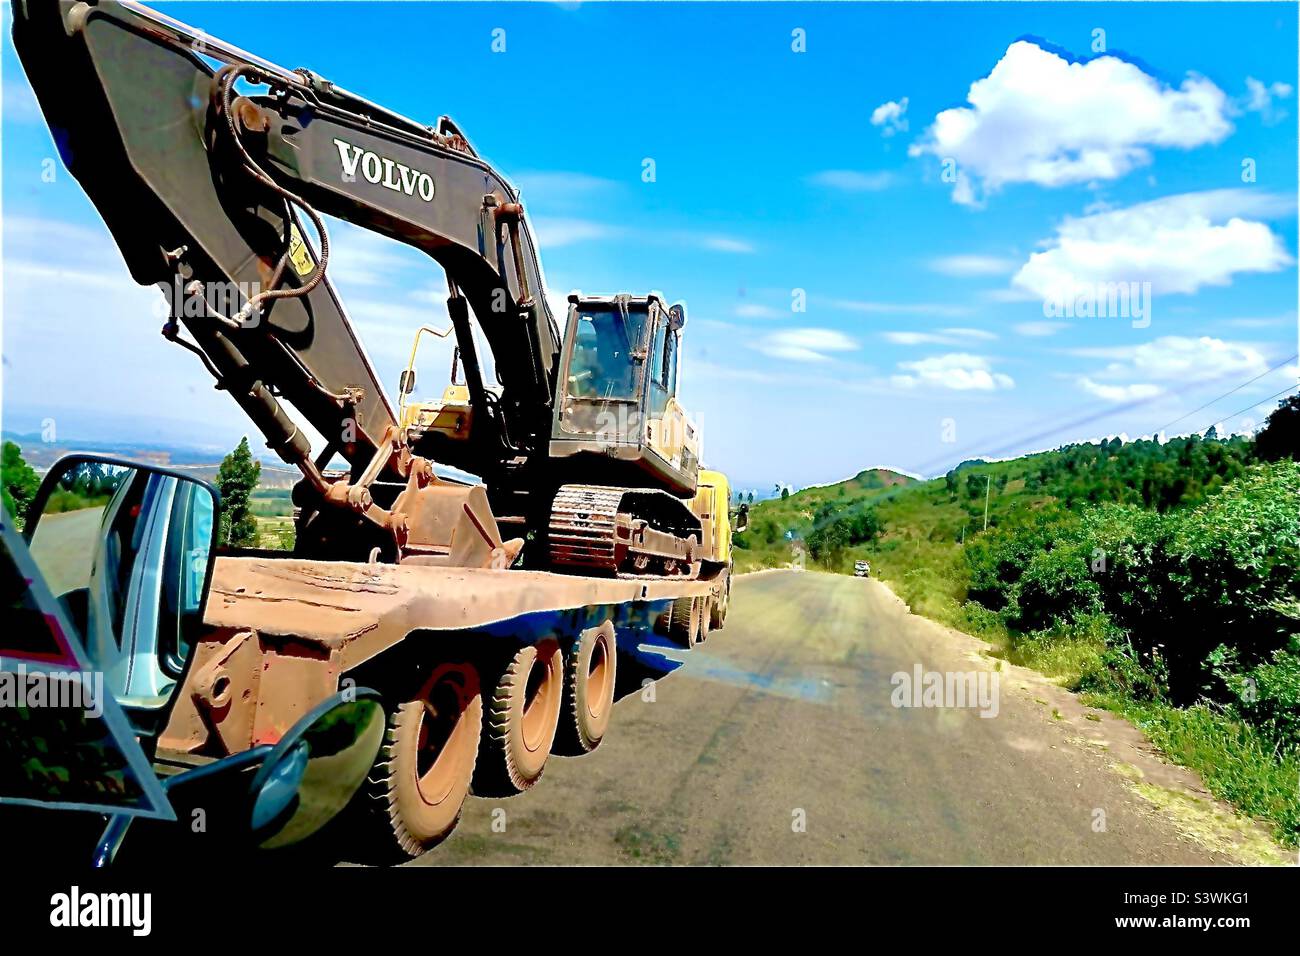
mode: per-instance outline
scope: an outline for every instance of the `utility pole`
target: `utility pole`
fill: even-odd
[[[986,475],[986,498],[984,514],[984,531],[987,531],[988,522],[989,499],[991,484],[991,474]]]

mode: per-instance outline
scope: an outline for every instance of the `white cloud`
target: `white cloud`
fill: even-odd
[[[991,331],[976,328],[956,327],[954,328],[947,328],[940,330],[945,334],[966,339],[975,339],[988,341],[995,340],[999,337]]]
[[[939,317],[955,317],[968,315],[972,311],[970,307],[943,303],[893,303],[883,302],[835,299],[827,302],[830,307],[841,310],[869,314],[921,315]]]
[[[894,344],[909,346],[928,344],[936,344],[959,345],[968,340],[994,340],[998,337],[993,333],[985,330],[969,328],[945,328],[936,333],[911,331],[887,331],[881,334],[888,341]]]
[[[1215,379],[1225,377],[1249,377],[1264,372],[1269,366],[1263,355],[1253,346],[1205,336],[1196,338],[1177,336],[1164,336],[1134,348],[1127,362],[1109,368],[1108,373],[1123,374],[1130,367],[1142,376],[1168,381],[1183,381],[1191,379]]]
[[[1226,189],[1171,196],[1125,208],[1064,220],[1044,251],[1032,254],[1012,279],[1014,286],[1045,299],[1070,295],[1080,287],[1119,282],[1151,282],[1153,294],[1191,293],[1206,285],[1227,286],[1236,272],[1273,272],[1293,263],[1281,239],[1263,222],[1242,218],[1248,216],[1271,218],[1294,213],[1294,198],[1247,189]]]
[[[887,171],[866,172],[850,170],[825,170],[809,176],[809,182],[815,185],[848,192],[863,192],[880,191],[889,187],[894,182],[894,175]]]
[[[829,359],[832,353],[855,351],[858,347],[858,342],[838,331],[822,328],[799,328],[774,332],[760,340],[756,347],[769,356],[804,362],[820,362]]]
[[[568,299],[570,291],[561,291],[552,287],[547,287],[544,291],[544,295],[552,315],[562,333],[565,327],[570,306]]]
[[[1178,88],[1170,87],[1131,63],[1109,55],[1074,63],[1027,40],[1013,42],[988,76],[973,82],[967,94],[968,105],[940,111],[922,139],[908,149],[912,156],[927,154],[956,161],[957,179],[952,199],[973,206],[1008,183],[1027,182],[1049,187],[1073,183],[1115,179],[1151,161],[1151,147],[1191,148],[1222,141],[1232,130],[1229,98],[1210,80],[1190,73]]]
[[[343,220],[326,219],[326,227],[330,238],[329,279],[340,286],[345,298],[351,288],[382,286],[389,287],[406,285],[414,276],[425,280],[442,278],[440,268],[426,255],[413,247]]]
[[[932,260],[929,264],[931,270],[947,275],[961,277],[1000,275],[1008,275],[1014,272],[1019,263],[1018,260],[998,257],[978,255],[953,255]]]
[[[905,132],[908,128],[908,121],[905,116],[908,106],[908,98],[904,97],[898,101],[889,101],[880,105],[873,110],[870,119],[871,125],[881,128],[882,135],[888,137],[892,136],[899,132]]]
[[[722,234],[703,234],[696,232],[677,232],[665,233],[626,228],[579,217],[562,217],[540,216],[531,219],[541,249],[551,249],[586,242],[616,240],[689,247],[732,254],[739,253],[747,254],[755,252],[755,246],[750,242]]]
[[[890,382],[898,388],[914,388],[920,386],[929,386],[961,391],[977,390],[988,391],[1013,388],[1015,382],[1007,375],[993,371],[990,363],[985,357],[963,353],[951,353],[910,362],[900,362],[898,366],[905,373],[892,376]]]
[[[1157,383],[1177,384],[1197,380],[1248,380],[1267,371],[1268,363],[1263,354],[1252,345],[1209,337],[1164,336],[1131,348],[1117,347],[1096,347],[1072,349],[1068,354],[1114,360],[1092,376],[1082,376],[1076,381],[1084,390],[1107,400],[1122,401],[1150,397],[1165,390]]]
[[[756,250],[752,244],[746,241],[722,235],[703,236],[699,242],[704,248],[715,251],[746,254],[752,253]]]
[[[1034,301],[1037,297],[1025,289],[1010,288],[998,288],[981,290],[979,294],[981,298],[987,301],[998,303],[1012,303]]]
[[[1078,379],[1078,384],[1086,391],[1105,400],[1116,402],[1131,401],[1147,398],[1160,394],[1162,390],[1160,386],[1148,383],[1124,385],[1117,385],[1098,383],[1087,377],[1083,376]]]
[[[1247,112],[1258,112],[1265,125],[1273,125],[1287,116],[1286,112],[1275,106],[1273,101],[1290,98],[1294,89],[1288,84],[1281,82],[1266,84],[1252,77],[1246,79],[1247,94],[1239,103],[1239,108]]]
[[[577,172],[532,170],[520,173],[514,180],[519,189],[526,208],[540,204],[561,207],[587,201],[595,194],[608,192],[619,185],[613,181]]]
[[[767,305],[752,303],[743,303],[736,306],[732,312],[738,317],[765,319],[782,318],[786,314],[775,308]]]
[[[616,235],[618,230],[605,224],[585,219],[570,217],[538,217],[531,221],[538,238],[538,244],[542,249],[559,247],[587,241],[606,239]]]
[[[1047,337],[1055,334],[1068,326],[1069,323],[1049,321],[1030,321],[1016,324],[1013,329],[1018,335],[1029,337]]]
[[[885,339],[893,344],[908,346],[927,344],[951,344],[951,339],[937,334],[911,331],[887,331],[881,334]]]

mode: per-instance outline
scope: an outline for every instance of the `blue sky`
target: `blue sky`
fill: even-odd
[[[743,486],[829,482],[878,463],[930,476],[974,455],[1001,456],[1109,434],[1146,435],[1254,377],[1253,382],[1169,430],[1249,429],[1272,407],[1262,399],[1296,382],[1296,350],[1297,7],[1283,4],[364,4],[166,3],[164,12],[289,68],[303,66],[426,124],[448,112],[485,156],[519,186],[535,228],[550,293],[659,290],[688,304],[681,397],[705,429],[705,458]],[[61,167],[51,183],[40,172],[53,151],[7,37],[4,52],[4,427],[28,432],[52,416],[66,437],[90,437],[91,428],[225,447],[248,429],[232,401],[213,391],[192,358],[157,336],[156,292],[134,288],[92,207]],[[385,382],[396,383],[416,323],[440,319],[441,272],[417,253],[336,224],[332,273]],[[1143,317],[1046,315],[1064,288],[1072,301],[1107,282],[1151,283]],[[442,381],[444,356],[421,363],[423,385]],[[505,53],[491,50],[496,28],[505,30]],[[654,182],[643,182],[644,159],[654,159]]]

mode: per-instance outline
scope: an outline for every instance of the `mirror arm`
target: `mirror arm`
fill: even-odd
[[[174,787],[229,772],[233,772],[262,763],[274,748],[271,744],[263,744],[160,780],[164,793],[169,793]],[[100,869],[111,866],[134,819],[134,815],[121,814],[110,817],[95,849],[91,866]]]

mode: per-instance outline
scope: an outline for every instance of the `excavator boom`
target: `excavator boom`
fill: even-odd
[[[494,441],[525,455],[544,442],[559,335],[545,303],[540,265],[514,189],[475,153],[448,118],[431,129],[370,103],[304,71],[290,72],[226,45],[133,2],[35,2],[16,0],[13,39],[65,162],[99,209],[137,282],[159,285],[215,372],[282,456],[296,465],[312,451],[280,405],[286,400],[316,429],[336,451],[358,470],[369,462],[397,417],[325,271],[327,233],[315,248],[303,229],[313,210],[337,216],[421,249],[444,267],[451,287],[451,313],[479,420],[496,424]],[[471,307],[493,352],[502,394],[498,408],[483,383],[465,304]],[[476,461],[454,463],[482,473],[502,449],[483,443]],[[233,308],[210,308],[215,290],[232,290]],[[238,312],[259,292],[269,292],[256,311]]]

